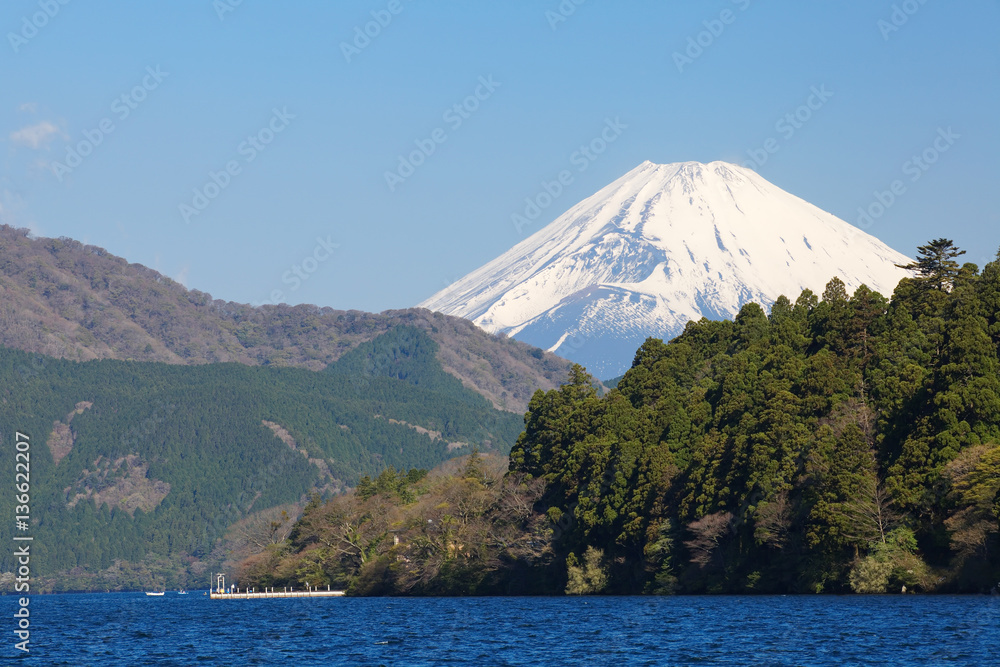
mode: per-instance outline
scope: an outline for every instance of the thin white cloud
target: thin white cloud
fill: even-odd
[[[0,224],[6,224],[14,226],[14,219],[13,210],[17,204],[14,193],[4,187],[0,192]]]
[[[42,230],[36,221],[27,219],[25,201],[19,193],[4,187],[0,189],[0,224],[5,224],[18,228],[27,227],[34,236],[44,236]]]
[[[46,146],[53,138],[61,133],[58,127],[48,121],[42,121],[34,125],[27,126],[10,134],[10,140],[16,144],[27,146],[33,149],[37,149]]]
[[[186,263],[177,273],[174,278],[174,280],[182,285],[186,288],[188,287],[187,282],[190,268],[190,264]]]
[[[24,103],[18,106],[18,111],[24,112],[35,113],[37,110],[37,103],[32,102],[30,103]]]

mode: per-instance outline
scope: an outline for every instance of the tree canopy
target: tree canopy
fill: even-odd
[[[965,254],[966,250],[959,250],[950,239],[940,238],[918,247],[918,257],[916,261],[903,265],[895,266],[916,272],[921,280],[938,290],[950,290],[958,273],[959,266],[955,258]]]
[[[941,238],[921,247],[914,277],[902,280],[889,300],[861,285],[850,294],[843,280],[832,278],[820,297],[807,290],[794,299],[779,297],[768,314],[757,304],[746,304],[733,321],[696,321],[670,343],[650,338],[637,350],[632,367],[608,394],[598,397],[584,368],[574,367],[564,386],[532,396],[522,432],[509,456],[508,484],[486,485],[483,494],[443,496],[441,489],[472,488],[464,475],[416,493],[397,519],[399,543],[381,543],[375,558],[349,571],[335,570],[360,592],[414,592],[500,592],[515,589],[538,593],[815,592],[988,591],[1000,578],[1000,260],[979,268],[954,262],[962,252]],[[476,545],[475,556],[456,560],[470,585],[460,589],[420,555],[446,552],[429,550],[433,533],[408,531],[429,508],[452,508],[478,506],[477,532],[461,534]],[[533,504],[529,513],[505,518],[496,512],[520,491]],[[368,506],[343,500],[337,517],[367,516]],[[288,563],[311,552],[307,544],[292,544]],[[373,484],[365,494],[368,503],[381,496]],[[419,570],[420,586],[407,584]]]

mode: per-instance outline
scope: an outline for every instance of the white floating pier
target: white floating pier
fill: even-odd
[[[344,590],[331,590],[329,586],[324,590],[317,588],[309,587],[305,590],[295,590],[287,587],[280,591],[275,588],[265,588],[262,592],[255,589],[247,589],[241,590],[235,587],[226,588],[224,575],[218,574],[216,585],[210,589],[210,598],[223,600],[238,599],[302,598],[307,597],[340,597],[346,595]]]
[[[315,597],[338,597],[346,595],[344,590],[328,590],[310,589],[305,591],[266,589],[263,591],[241,591],[237,590],[230,592],[222,592],[212,591],[210,594],[211,599],[249,599],[292,598]]]

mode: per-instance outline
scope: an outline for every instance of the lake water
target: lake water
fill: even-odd
[[[183,597],[170,592],[158,599],[139,593],[31,596],[31,653],[25,656],[14,649],[14,596],[0,597],[4,619],[2,656],[4,664],[46,665],[420,665],[734,665],[1000,665],[1000,597],[853,596],[510,598],[363,599],[359,598],[212,601],[197,591]]]

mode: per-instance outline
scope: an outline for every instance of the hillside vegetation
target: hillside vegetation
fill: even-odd
[[[376,314],[310,306],[268,305],[257,307],[213,299],[209,294],[187,288],[155,271],[68,238],[32,238],[26,230],[0,225],[0,345],[55,357],[77,360],[112,359],[187,364],[223,362],[322,369],[351,349],[401,324],[424,329],[438,345],[437,357],[446,371],[505,410],[522,413],[535,388],[553,388],[568,372],[570,362],[510,338],[488,335],[468,321],[420,309],[400,310]]]
[[[59,589],[188,585],[201,582],[201,573],[228,557],[222,538],[238,524],[280,506],[294,516],[313,490],[327,498],[387,468],[429,468],[473,448],[506,454],[522,429],[520,416],[500,410],[440,367],[437,343],[421,328],[400,326],[350,351],[321,372],[230,363],[189,366],[109,360],[73,362],[0,347],[0,445],[12,452],[14,430],[30,435],[33,574],[44,577],[32,585]],[[0,512],[13,517],[13,493],[0,495]],[[0,573],[16,570],[12,554],[0,555]]]
[[[955,261],[961,253],[945,238],[921,247],[914,278],[901,280],[890,301],[862,286],[849,296],[841,280],[832,279],[821,297],[806,290],[794,302],[780,297],[768,316],[757,304],[747,304],[733,321],[694,321],[671,343],[649,338],[616,388],[599,398],[583,368],[575,367],[566,385],[533,397],[505,476],[486,474],[476,459],[451,475],[429,479],[388,471],[350,496],[310,506],[289,537],[244,564],[244,582],[341,584],[358,593],[601,593],[989,591],[1000,579],[1000,257],[982,269]]]

